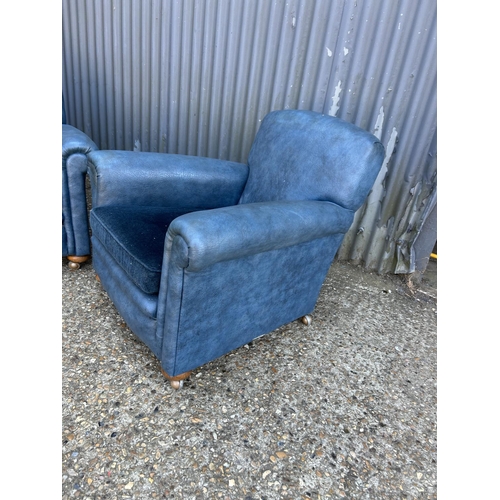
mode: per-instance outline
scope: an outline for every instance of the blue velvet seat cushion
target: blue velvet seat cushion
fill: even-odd
[[[171,222],[177,217],[193,210],[173,208],[140,206],[105,206],[95,208],[91,211],[90,218],[93,236],[99,239],[111,255],[136,285],[144,292],[148,294],[157,294],[159,290],[165,236]]]

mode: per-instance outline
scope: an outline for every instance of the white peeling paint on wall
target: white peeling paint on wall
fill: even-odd
[[[384,110],[383,106],[382,106],[379,111],[373,133],[380,141],[381,138],[382,130],[384,119],[385,113],[384,115]]]
[[[395,146],[397,137],[398,135],[397,131],[395,127],[393,127],[388,143],[386,147],[386,152],[384,160],[382,167],[382,170],[386,170],[387,172],[387,165],[394,151]]]
[[[368,251],[368,255],[359,255],[367,266],[369,262],[374,268],[378,267],[380,259],[380,252],[384,251],[385,243],[387,240],[387,233],[389,229],[389,221],[380,221],[380,211],[382,203],[386,195],[386,190],[385,181],[388,171],[388,164],[394,152],[398,134],[397,130],[393,126],[389,140],[385,148],[385,157],[381,169],[366,203],[366,210],[362,222],[363,227],[370,229],[369,237],[372,242],[377,241],[378,245],[361,246],[360,253]]]
[[[344,57],[348,54],[349,50],[345,47],[343,48],[344,56]]]
[[[333,53],[332,52],[327,46],[326,48],[328,57],[332,57]]]
[[[336,114],[340,107],[338,104],[340,100],[341,86],[341,82],[340,79],[335,89],[335,93],[333,97],[332,98],[332,104],[329,110],[329,115],[332,116],[336,116]]]
[[[380,210],[382,201],[386,194],[385,181],[388,171],[388,165],[394,151],[398,134],[396,128],[394,127],[385,150],[385,155],[383,163],[372,189],[364,205],[356,213],[353,223],[344,240],[339,250],[339,257],[345,259],[350,259],[359,263],[363,261],[367,264],[370,259],[375,261],[370,263],[376,267],[377,258],[373,254],[371,257],[364,254],[367,248],[372,248],[372,245],[367,245],[367,241],[373,241],[373,236],[376,232],[377,241],[384,242],[387,231],[387,225],[380,225]],[[379,139],[382,133],[382,126],[384,117],[383,108],[381,108],[375,128],[379,134],[375,134]]]
[[[420,218],[421,216],[421,211],[417,205],[420,205],[423,184],[420,180],[416,185],[409,189],[410,196],[408,200],[403,214],[400,218],[397,229],[399,236],[396,241],[396,263],[394,273],[404,273],[408,271],[411,273],[415,271],[414,258],[412,263],[411,255],[412,249],[411,243],[414,241],[413,227],[416,230],[421,224]]]
[[[366,203],[368,207],[382,201],[385,196],[385,180],[388,170],[388,164],[394,152],[395,147],[398,134],[395,126],[392,130],[388,143],[385,148],[385,157],[382,166],[372,189]],[[368,223],[371,228],[376,220],[374,218]],[[365,222],[363,225],[366,226]]]

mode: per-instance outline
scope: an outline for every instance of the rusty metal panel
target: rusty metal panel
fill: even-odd
[[[437,176],[436,57],[436,0],[169,0],[63,0],[63,92],[66,102],[68,122],[86,132],[103,149],[142,150],[208,156],[245,162],[262,118],[274,109],[308,109],[337,116],[376,134],[386,146],[387,154],[383,169],[366,204],[358,211],[337,258],[354,261],[379,272],[414,272],[416,258],[414,244],[429,213],[435,213]]]

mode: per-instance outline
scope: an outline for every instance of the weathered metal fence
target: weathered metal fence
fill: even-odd
[[[272,109],[308,109],[340,117],[376,134],[388,151],[382,171],[366,204],[359,210],[337,258],[354,261],[379,272],[409,273],[424,267],[436,240],[435,231],[423,228],[435,227],[436,199],[436,0],[105,0],[63,0],[63,86],[68,122],[87,133],[100,148],[151,151],[208,156],[245,162],[262,118]]]

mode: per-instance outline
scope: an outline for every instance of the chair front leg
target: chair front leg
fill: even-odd
[[[170,382],[171,387],[176,390],[181,388],[183,385],[183,381],[189,377],[191,373],[191,371],[183,373],[179,375],[173,377],[169,375],[162,369],[161,370],[161,371],[165,378],[167,378]]]
[[[88,260],[90,256],[88,255],[84,255],[86,256],[67,256],[68,262],[69,260],[68,267],[73,270],[76,270],[80,268],[80,264]]]

